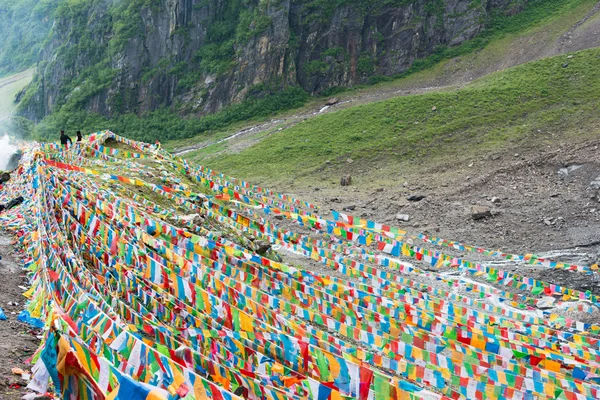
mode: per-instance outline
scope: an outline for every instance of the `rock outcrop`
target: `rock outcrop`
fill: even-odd
[[[165,0],[118,2],[110,0],[87,0],[58,10],[54,28],[43,49],[37,75],[24,98],[20,113],[37,121],[62,107],[87,110],[109,117],[121,113],[141,114],[164,107],[173,108],[182,114],[201,115],[217,111],[232,103],[291,86],[299,86],[309,93],[321,93],[331,88],[358,84],[373,76],[391,76],[404,72],[418,59],[430,55],[440,46],[454,46],[474,37],[484,28],[491,12],[515,13],[515,0],[421,0],[328,2],[319,0]]]

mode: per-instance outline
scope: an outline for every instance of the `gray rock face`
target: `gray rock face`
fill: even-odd
[[[471,218],[474,220],[479,220],[488,218],[492,217],[492,213],[491,211],[488,207],[480,206],[473,206],[471,210]]]
[[[410,220],[410,216],[408,214],[404,214],[398,213],[400,214],[396,214],[396,219],[399,221],[404,221],[406,222]]]
[[[33,120],[39,120],[65,104],[111,117],[119,113],[143,113],[163,107],[170,107],[185,115],[205,115],[242,100],[259,84],[274,85],[279,88],[299,86],[310,93],[318,93],[333,87],[343,87],[363,82],[373,75],[394,75],[406,71],[416,59],[425,57],[441,45],[454,46],[472,38],[484,28],[489,14],[495,8],[514,14],[513,0],[451,0],[440,2],[432,9],[430,1],[416,0],[397,6],[372,6],[367,11],[363,2],[348,2],[336,8],[318,11],[301,0],[262,1],[248,0],[247,7],[270,21],[266,29],[252,32],[246,40],[236,40],[222,59],[232,61],[216,72],[202,65],[201,49],[206,49],[211,28],[219,18],[227,4],[227,0],[158,0],[147,6],[141,6],[140,16],[125,28],[131,31],[123,42],[115,43],[120,27],[113,23],[115,5],[112,0],[99,0],[92,3],[75,18],[59,18],[43,51],[34,85],[36,89],[20,112]],[[100,70],[107,72],[88,80],[81,80],[82,73]],[[74,88],[72,83],[78,76],[80,84]]]

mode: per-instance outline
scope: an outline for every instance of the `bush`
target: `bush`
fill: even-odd
[[[249,98],[238,104],[231,105],[216,113],[200,118],[184,118],[169,109],[160,109],[142,116],[131,114],[123,114],[111,119],[95,114],[84,111],[75,111],[67,112],[62,110],[47,117],[38,124],[33,133],[36,139],[55,141],[60,130],[71,132],[78,130],[90,132],[109,129],[115,132],[134,139],[149,142],[188,138],[209,133],[226,127],[234,123],[255,118],[264,118],[280,111],[296,108],[304,105],[308,98],[308,94],[298,87],[294,87],[275,92],[272,88],[266,86],[254,93],[255,97],[263,94],[262,98]]]

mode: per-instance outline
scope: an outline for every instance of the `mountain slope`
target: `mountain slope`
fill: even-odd
[[[329,113],[354,106],[406,95],[454,89],[461,87],[473,80],[497,71],[546,57],[593,47],[600,46],[600,3],[593,1],[586,1],[568,7],[523,31],[507,34],[490,41],[483,49],[439,62],[431,67],[396,80],[365,87],[357,87],[335,96],[340,102],[326,108],[322,99],[316,99],[303,109],[277,115],[270,121],[262,122],[258,125],[246,124],[206,138],[199,137],[194,139],[170,142],[166,145],[180,155],[196,149],[201,149],[212,157],[225,153],[238,152],[259,141],[265,136],[279,129],[286,129],[302,121],[325,113]],[[230,136],[231,139],[213,146],[212,143]],[[527,10],[517,18],[526,18]]]
[[[22,89],[28,85],[32,78],[34,71],[32,69],[0,79],[0,124],[10,117],[16,107],[16,102],[15,97]]]
[[[69,110],[85,109],[108,117],[123,113],[146,113],[166,106],[186,114],[205,115],[248,97],[268,95],[271,91],[297,85],[311,94],[333,87],[343,87],[359,83],[373,75],[393,75],[406,71],[416,59],[425,57],[443,46],[455,46],[474,37],[493,21],[492,16],[517,13],[521,8],[521,2],[506,0],[484,2],[468,0],[438,1],[413,0],[375,1],[344,0],[335,2],[286,0],[277,1],[205,0],[152,1],[131,0],[114,3],[108,0],[61,1],[56,13],[56,23],[44,49],[37,84],[31,88],[37,90],[36,102],[25,104],[24,112],[36,120],[65,107]]]
[[[486,1],[458,0],[450,2],[415,0],[374,1],[342,0],[335,2],[286,0],[282,1],[220,1],[179,0],[175,2],[136,0],[115,2],[104,0],[75,1],[62,1],[56,12],[56,23],[43,51],[38,74],[23,101],[20,113],[38,122],[48,115],[59,114],[54,118],[68,123],[68,112],[85,111],[95,117],[87,119],[85,127],[104,126],[101,121],[132,115],[176,119],[179,115],[200,116],[220,110],[233,103],[255,102],[276,96],[283,90],[287,97],[294,96],[294,105],[307,94],[290,93],[285,89],[298,88],[311,94],[367,81],[372,76],[402,74],[418,59],[457,45],[486,32],[488,26],[505,25],[510,16],[524,8],[551,12],[562,2],[555,0],[533,0],[526,2],[507,0]],[[199,129],[187,128],[174,134],[181,138],[198,135]],[[144,140],[156,139],[145,132]]]
[[[59,2],[64,0],[0,0],[0,77],[12,73],[19,72],[30,67],[36,63],[38,55],[54,21],[54,12]]]
[[[237,154],[221,155],[212,159],[205,157],[202,161],[223,170],[248,178],[276,180],[290,175],[297,177],[308,174],[325,167],[343,171],[347,157],[368,164],[375,162],[409,163],[420,157],[445,157],[449,154],[465,154],[502,147],[509,143],[551,139],[555,134],[563,138],[594,135],[595,131],[585,131],[598,123],[598,98],[600,70],[600,49],[591,49],[568,56],[559,56],[523,65],[480,79],[461,89],[400,97],[385,101],[354,107],[326,115],[315,117],[281,132],[275,133],[257,144]]]

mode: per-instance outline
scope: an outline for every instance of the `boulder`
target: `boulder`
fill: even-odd
[[[409,197],[406,199],[409,201],[417,202],[420,201],[426,197],[425,195],[413,195]]]
[[[405,221],[405,222],[409,221],[410,218],[408,214],[400,214],[400,213],[396,215],[396,219],[400,221]]]
[[[341,186],[350,186],[352,183],[352,179],[351,175],[346,175],[342,177],[340,182]]]
[[[485,219],[493,216],[492,215],[490,208],[482,206],[473,206],[471,210],[471,218],[474,220],[478,220]]]
[[[8,162],[6,170],[11,171],[17,168],[21,159],[22,155],[23,154],[21,150],[19,150],[11,156]]]
[[[255,252],[259,254],[264,256],[271,248],[271,244],[265,241],[258,240],[260,241],[254,241],[253,245]]]
[[[328,99],[326,103],[324,103],[328,106],[331,106],[337,104],[339,101],[339,99],[334,97],[329,99]]]

